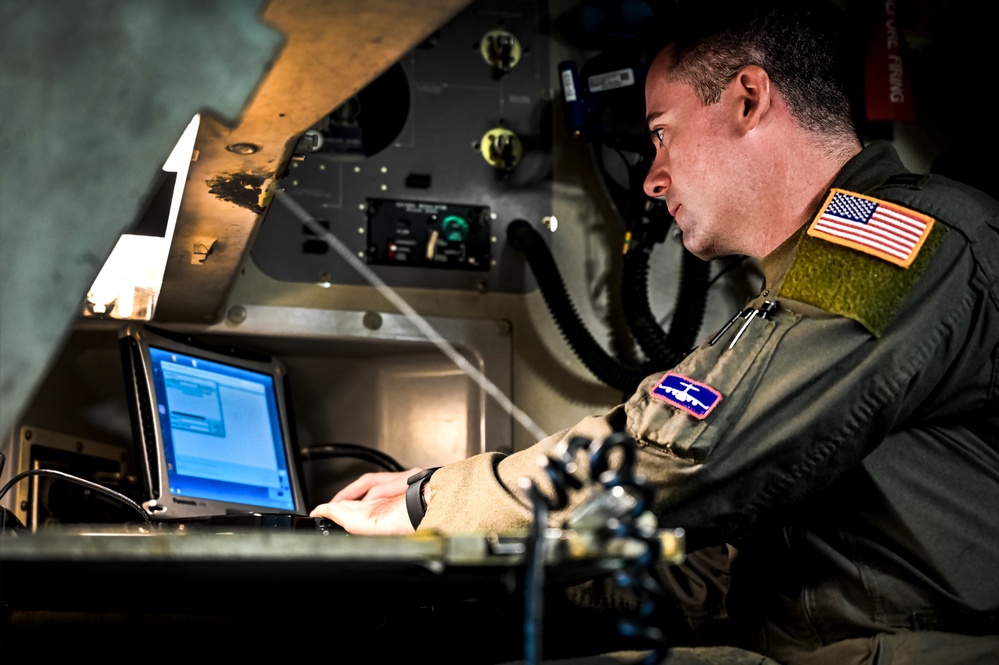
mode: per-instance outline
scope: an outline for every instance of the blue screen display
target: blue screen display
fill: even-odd
[[[162,433],[170,493],[178,498],[195,498],[245,504],[254,508],[293,511],[295,507],[274,383],[272,375],[150,346],[157,409]]]

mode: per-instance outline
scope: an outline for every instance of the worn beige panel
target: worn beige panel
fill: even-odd
[[[263,17],[286,35],[288,42],[239,122],[233,129],[211,118],[203,118],[196,145],[197,159],[191,166],[155,316],[157,322],[213,322],[220,319],[227,296],[269,202],[275,177],[288,161],[299,136],[402,57],[467,5],[470,0],[337,0],[272,0]],[[242,155],[226,149],[240,143],[256,147],[254,154]]]
[[[54,356],[70,324],[81,314],[83,298],[121,232],[135,220],[163,163],[194,114],[205,109],[233,123],[282,44],[280,33],[260,20],[261,3],[220,0],[89,0],[82,2],[51,0],[4,0],[0,5],[0,434],[8,430]]]

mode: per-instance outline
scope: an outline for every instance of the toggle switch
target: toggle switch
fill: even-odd
[[[513,69],[521,59],[523,50],[517,37],[505,29],[500,28],[488,32],[482,39],[480,43],[480,51],[485,61],[493,68],[494,78],[498,79]]]
[[[506,128],[499,127],[488,130],[479,142],[479,148],[484,159],[492,166],[506,172],[512,171],[522,158],[524,150],[522,141],[517,134]]]

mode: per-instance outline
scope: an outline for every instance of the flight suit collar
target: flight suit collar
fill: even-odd
[[[881,185],[887,178],[900,172],[907,172],[893,145],[886,141],[878,140],[872,142],[847,162],[832,183],[832,187],[860,193],[867,192]]]
[[[765,297],[770,292],[777,292],[784,275],[790,266],[798,245],[807,226],[807,223],[798,230],[760,261],[760,267],[764,275],[763,294]]]
[[[847,162],[833,181],[832,187],[859,192],[869,191],[883,183],[886,178],[905,170],[892,144],[885,141],[878,140],[872,142]],[[814,213],[801,228],[760,261],[760,267],[764,275],[763,296],[779,291],[784,276],[789,268],[806,229],[811,222]]]

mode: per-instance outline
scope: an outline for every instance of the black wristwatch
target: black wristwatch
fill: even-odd
[[[426,504],[423,495],[423,487],[432,475],[439,467],[434,467],[426,469],[414,474],[407,479],[406,504],[408,514],[414,529],[418,528],[426,512]]]

